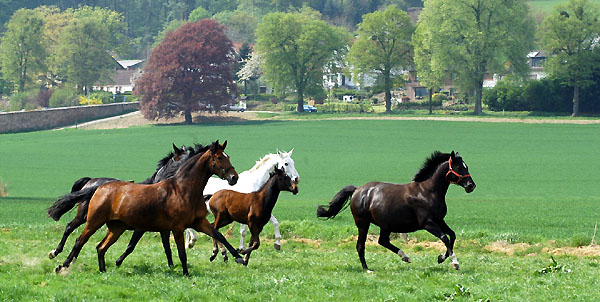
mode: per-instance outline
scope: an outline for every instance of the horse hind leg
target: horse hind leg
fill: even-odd
[[[240,234],[241,236],[239,249],[240,251],[245,249],[245,239],[247,234],[248,228],[249,227],[245,224],[240,223]]]
[[[228,251],[234,256],[237,263],[243,264],[244,261],[237,251],[232,247],[222,234],[217,231],[206,219],[202,219],[198,222],[197,222],[194,228],[198,231],[202,232],[210,236],[215,239],[224,244]]]
[[[80,204],[77,213],[75,217],[72,221],[67,224],[62,238],[55,250],[50,251],[48,255],[49,259],[52,259],[62,252],[68,238],[73,231],[86,222],[87,207]]]
[[[109,223],[106,237],[102,240],[100,244],[98,244],[97,249],[99,269],[100,272],[106,272],[105,258],[105,254],[109,247],[116,242],[126,229],[125,227],[119,224]]]
[[[278,220],[276,219],[274,215],[271,215],[270,220],[273,225],[275,234],[275,239],[274,248],[277,250],[281,250],[281,241],[280,241],[282,237],[280,232]]]
[[[180,259],[182,265],[183,273],[185,276],[189,276],[189,274],[187,266],[187,257],[185,247],[185,240],[184,231],[175,231],[174,229],[173,233],[176,244],[177,245],[178,255]]]
[[[135,247],[142,237],[145,232],[144,231],[134,230],[134,231],[126,249],[122,255],[116,260],[116,266],[119,267],[127,256],[131,254],[134,251]]]
[[[382,229],[380,233],[380,236],[378,242],[379,244],[393,252],[401,257],[404,262],[410,263],[410,259],[408,255],[403,251],[397,247],[393,245],[390,241],[390,236],[391,232],[386,230]]]
[[[189,229],[185,229],[185,237],[184,239],[186,248],[193,248],[197,240],[197,238],[193,230],[188,228]]]
[[[357,223],[358,233],[357,245],[356,246],[357,252],[364,272],[370,273],[373,272],[369,270],[367,266],[364,254],[365,252],[365,245],[369,228],[370,227],[370,223]]]

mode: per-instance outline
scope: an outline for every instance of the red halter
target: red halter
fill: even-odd
[[[449,161],[449,170],[446,175],[446,179],[451,183],[453,184],[457,184],[463,179],[467,177],[470,177],[470,174],[462,175],[461,175],[452,169],[451,162],[452,164],[452,158],[450,158]],[[459,179],[456,181],[452,181],[447,177],[451,174],[454,174]]]

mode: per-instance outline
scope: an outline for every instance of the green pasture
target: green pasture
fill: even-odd
[[[555,255],[560,268],[570,269],[543,274],[535,273],[553,263],[545,248],[571,248],[590,244],[596,223],[600,220],[600,187],[598,183],[598,151],[600,147],[600,125],[538,124],[436,121],[365,120],[298,120],[294,121],[262,121],[184,126],[150,126],[111,130],[64,130],[0,135],[0,182],[8,185],[8,196],[0,198],[0,300],[216,300],[303,300],[410,301],[439,300],[488,301],[595,300],[600,260],[597,256]],[[211,242],[201,234],[199,246],[187,252],[192,277],[184,278],[176,256],[174,269],[168,269],[157,234],[148,234],[120,269],[113,262],[125,248],[129,235],[125,235],[107,253],[107,274],[98,273],[95,246],[103,235],[101,230],[87,244],[68,275],[53,274],[53,268],[64,260],[79,232],[74,233],[57,259],[49,260],[46,255],[57,244],[72,213],[55,222],[45,216],[45,210],[58,196],[68,193],[74,181],[83,176],[99,177],[104,176],[140,181],[152,174],[157,161],[169,151],[171,144],[208,143],[216,139],[228,140],[227,150],[238,173],[247,169],[266,153],[294,148],[293,158],[301,178],[299,195],[282,193],[274,212],[279,221],[285,241],[281,253],[272,249],[273,235],[270,224],[263,232],[261,249],[253,253],[249,266],[208,262]],[[471,195],[454,185],[447,194],[448,211],[447,222],[458,233],[456,252],[461,262],[461,271],[452,271],[448,263],[437,265],[438,249],[413,242],[437,242],[436,238],[422,231],[411,234],[411,244],[393,240],[412,257],[412,264],[402,263],[398,256],[374,244],[367,246],[367,261],[374,274],[362,274],[352,238],[356,233],[350,211],[345,211],[333,220],[322,221],[315,218],[316,205],[326,203],[346,184],[361,185],[367,181],[409,182],[424,160],[433,150],[458,151],[469,166],[477,187]],[[519,244],[527,247],[511,256],[485,248],[496,242]],[[237,247],[237,228],[230,240]],[[370,233],[377,234],[379,230],[373,226]]]

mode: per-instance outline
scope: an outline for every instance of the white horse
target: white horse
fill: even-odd
[[[259,191],[268,180],[275,167],[285,172],[296,185],[299,181],[299,175],[295,168],[293,159],[291,157],[293,149],[288,152],[282,152],[278,150],[276,154],[267,154],[262,158],[250,169],[238,174],[239,178],[237,182],[234,186],[230,186],[227,182],[215,177],[210,178],[203,192],[204,196],[211,195],[218,191],[225,189],[233,190],[243,193],[249,193]],[[275,249],[279,250],[281,248],[279,224],[275,216],[271,215],[270,220],[274,227],[276,240],[274,244]],[[190,229],[186,229],[186,247],[191,248],[195,244],[196,238],[195,233]],[[245,249],[245,238],[248,228],[246,224],[241,224],[240,232],[241,236],[240,245],[240,249]],[[210,211],[208,198],[206,204]]]

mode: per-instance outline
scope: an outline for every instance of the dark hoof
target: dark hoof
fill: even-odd
[[[247,261],[246,263],[243,258],[239,257],[240,258],[237,258],[236,257],[235,262],[239,264],[247,265]]]
[[[216,258],[216,254],[212,254],[214,255],[211,255],[209,259],[211,262]]]
[[[228,261],[228,257],[223,257],[223,260],[226,264]]]
[[[169,264],[168,265],[170,269],[174,268],[174,264],[171,263]]]
[[[117,267],[120,267],[123,261],[124,260],[118,259],[115,263]]]
[[[274,243],[274,248],[279,251],[281,250],[281,245],[277,243]]]
[[[60,273],[62,271],[63,267],[64,266],[60,265],[55,268],[55,273]]]
[[[443,255],[439,255],[438,258],[438,264],[439,264],[443,263],[446,259],[447,258],[443,257]]]
[[[403,257],[402,260],[403,261],[407,263],[411,263],[410,258],[408,257]]]
[[[459,264],[457,263],[453,263],[452,266],[455,270],[459,270]]]

